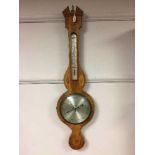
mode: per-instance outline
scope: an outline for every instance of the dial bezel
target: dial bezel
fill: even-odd
[[[83,126],[88,123],[91,119],[93,117],[95,108],[93,99],[91,98],[89,94],[83,91],[81,92],[70,92],[68,91],[64,93],[60,98],[57,105],[57,112],[59,117],[63,122],[69,126],[69,127],[73,125],[78,125],[76,126],[80,125]],[[78,94],[86,98],[90,106],[90,112],[87,118],[88,119],[86,119],[83,121],[79,123],[72,123],[66,120],[63,116],[61,112],[61,105],[65,99],[67,97],[73,94]]]

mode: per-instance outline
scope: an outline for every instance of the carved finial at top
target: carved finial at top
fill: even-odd
[[[76,7],[76,15],[82,16],[83,15],[83,11],[77,6]]]
[[[63,12],[64,17],[65,16],[69,16],[70,12],[69,6],[67,6],[67,7]]]
[[[63,12],[64,17],[65,16],[74,15],[74,14],[80,16],[84,15],[83,14],[83,12],[77,5],[75,10],[73,5],[72,4],[72,9],[70,10],[68,5],[67,7]]]
[[[74,12],[74,6],[72,4],[72,9]]]
[[[63,14],[65,18],[66,27],[68,28],[71,23],[78,24],[80,28],[81,26],[81,25],[82,20],[83,12],[77,5],[76,8],[72,5],[72,7],[70,11],[69,6],[67,6],[67,7],[63,12]]]

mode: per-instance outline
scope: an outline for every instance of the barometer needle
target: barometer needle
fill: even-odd
[[[66,113],[70,113],[70,112],[75,110],[76,108],[73,107],[72,109],[66,112]]]
[[[74,108],[74,107],[70,110],[65,113],[70,113],[70,112],[75,110],[75,111],[81,107],[81,106],[85,106],[82,104],[79,106]]]
[[[77,107],[75,108],[77,109],[84,106],[82,103],[81,105],[80,105]]]

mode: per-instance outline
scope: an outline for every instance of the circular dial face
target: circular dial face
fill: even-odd
[[[62,101],[61,106],[61,113],[63,118],[67,121],[71,123],[77,124],[80,123],[84,122],[89,116],[91,111],[90,104],[87,98],[84,96],[80,94],[72,94],[68,96]]]

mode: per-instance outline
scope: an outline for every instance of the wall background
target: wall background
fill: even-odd
[[[95,0],[64,0],[20,0],[20,155],[70,155],[74,154],[81,155],[104,155],[134,155],[134,1],[132,0]],[[61,122],[57,116],[55,107],[60,96],[66,90],[63,84],[63,77],[68,64],[68,40],[63,17],[61,12],[65,9],[67,5],[78,5],[84,11],[85,15],[82,30],[81,28],[80,51],[80,55],[81,65],[86,75],[88,83],[86,84],[85,89],[94,99],[96,103],[96,112],[92,121],[82,129],[86,139],[86,145],[80,151],[73,151],[68,145],[68,138],[70,134],[70,129]]]

